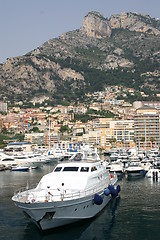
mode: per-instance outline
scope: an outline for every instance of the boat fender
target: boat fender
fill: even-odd
[[[118,193],[119,193],[121,189],[120,190],[120,185],[117,185],[117,189]]]
[[[111,195],[112,195],[113,199],[114,198],[118,196],[118,192],[117,189],[114,189],[114,190]]]
[[[114,189],[114,187],[111,183],[111,185],[108,185],[108,188],[110,191],[112,193]]]
[[[96,194],[94,196],[94,203],[97,205],[101,205],[103,201],[102,197],[100,195]]]
[[[108,188],[110,191],[111,195],[113,198],[118,196],[118,190],[114,188],[114,186],[113,185],[109,185]]]
[[[107,196],[111,193],[109,189],[107,187],[104,191],[105,196]]]

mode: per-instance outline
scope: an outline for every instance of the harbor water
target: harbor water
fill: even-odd
[[[101,240],[105,239],[116,240],[160,240],[160,181],[155,181],[145,178],[130,181],[124,178],[118,181],[121,187],[120,197],[112,200],[104,210],[99,215],[92,219],[67,226],[56,230],[52,230],[45,232],[40,231],[36,226],[27,219],[24,216],[18,208],[14,204],[11,199],[16,190],[28,184],[37,184],[43,175],[53,170],[54,165],[46,165],[39,169],[33,169],[28,172],[16,172],[6,171],[0,172],[0,240],[28,240],[32,239],[37,240],[62,240],[66,239],[73,240]]]

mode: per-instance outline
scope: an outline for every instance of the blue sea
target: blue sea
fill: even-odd
[[[155,181],[145,178],[130,181],[124,178],[118,181],[121,187],[120,197],[112,200],[104,210],[99,215],[92,219],[67,226],[61,229],[44,232],[41,231],[27,219],[24,216],[18,208],[14,204],[11,199],[15,190],[27,185],[27,183],[32,184],[37,183],[43,175],[53,170],[54,166],[52,165],[45,165],[44,168],[31,170],[28,172],[14,172],[8,171],[0,172],[0,239],[3,240],[47,240],[81,240],[105,240],[103,239],[112,240],[160,240],[160,181]]]

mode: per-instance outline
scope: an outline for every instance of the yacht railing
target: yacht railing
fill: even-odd
[[[60,191],[57,190],[59,189],[52,189],[51,187],[46,195],[46,189],[42,188],[32,188],[30,189],[26,187],[24,187],[15,192],[13,199],[15,201],[21,202],[24,203],[33,203],[52,202],[61,201],[63,197],[63,201],[71,200],[84,197],[98,193],[101,194],[103,194],[105,188],[107,188],[107,181],[105,178],[99,185],[97,182],[97,185],[88,189],[84,190],[70,189],[66,189],[62,197],[61,193],[60,195]],[[108,185],[110,184],[114,185],[117,180],[117,177],[115,176],[111,179],[110,180]],[[35,187],[35,184],[34,186],[31,187]]]

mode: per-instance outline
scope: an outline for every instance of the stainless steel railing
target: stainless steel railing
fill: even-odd
[[[14,195],[13,199],[18,201],[21,202],[29,203],[38,202],[42,202],[51,201],[49,202],[55,201],[59,201],[61,200],[61,196],[59,191],[56,189],[54,189],[50,188],[48,193],[47,195],[46,193],[46,189],[44,188],[37,188],[37,185],[34,184],[34,185],[23,187],[17,190],[14,194]],[[104,189],[110,184],[114,185],[115,184],[117,180],[117,176],[116,175],[112,177],[107,185],[106,180],[107,179],[102,180],[100,185],[98,184],[95,186],[85,190],[70,189],[66,189],[66,191],[63,195],[63,200],[70,200],[95,194],[95,193],[102,192],[103,194]],[[51,194],[49,194],[50,191]]]

